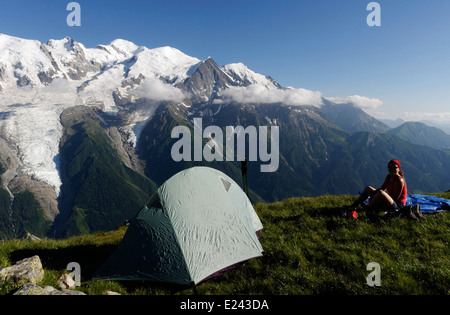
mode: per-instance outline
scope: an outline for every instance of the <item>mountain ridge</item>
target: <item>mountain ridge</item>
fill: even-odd
[[[0,192],[5,206],[0,215],[7,218],[14,213],[14,194],[25,193],[21,196],[35,205],[33,199],[38,202],[35,212],[44,211],[40,217],[54,220],[50,235],[72,235],[113,228],[130,216],[155,188],[180,170],[197,165],[210,166],[223,171],[238,183],[242,181],[239,161],[222,162],[218,161],[174,162],[170,154],[175,140],[171,134],[174,127],[184,125],[194,134],[193,118],[202,118],[204,127],[213,125],[225,130],[226,126],[261,127],[279,126],[280,130],[279,169],[272,173],[260,173],[261,161],[250,161],[248,170],[250,198],[253,202],[276,201],[297,196],[318,196],[326,193],[339,194],[354,194],[366,185],[382,181],[387,161],[395,157],[402,159],[411,191],[446,191],[450,156],[449,152],[412,144],[395,135],[388,134],[388,127],[352,104],[335,104],[323,98],[319,92],[283,87],[273,79],[253,71],[241,63],[220,66],[211,58],[200,60],[171,47],[149,48],[121,39],[89,49],[69,37],[60,40],[49,40],[46,44],[0,35],[0,51],[5,53],[0,65],[0,144],[6,148],[0,152],[5,188],[17,187],[8,200],[6,189]],[[54,190],[54,197],[45,196],[40,186]],[[57,203],[57,209],[51,216],[46,204]],[[18,51],[7,45],[7,40],[16,43]],[[210,136],[202,139],[203,147],[211,140]],[[433,161],[431,166],[424,160]],[[110,191],[116,191],[111,198]]]
[[[388,131],[388,133],[396,135],[412,143],[421,145],[425,145],[433,148],[440,149],[450,149],[450,136],[439,128],[428,126],[427,124],[419,122],[406,122],[401,125]]]

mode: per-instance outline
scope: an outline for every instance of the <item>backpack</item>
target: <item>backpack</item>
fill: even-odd
[[[420,209],[420,205],[416,204],[417,205],[410,205],[403,207],[400,211],[400,217],[402,217],[413,220],[418,221],[424,219],[424,217]]]

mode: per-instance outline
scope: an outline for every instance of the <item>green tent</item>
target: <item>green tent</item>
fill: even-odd
[[[239,186],[229,177],[223,173],[214,169],[205,167],[195,167],[183,171],[173,176],[160,187],[147,204],[131,222],[123,239],[115,252],[94,275],[94,279],[117,280],[142,280],[190,285],[195,285],[237,264],[262,255],[263,249],[256,235],[263,227],[248,198]]]

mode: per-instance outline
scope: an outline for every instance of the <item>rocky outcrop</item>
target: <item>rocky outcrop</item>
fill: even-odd
[[[211,100],[215,97],[216,93],[224,89],[228,86],[233,86],[233,82],[214,61],[211,57],[200,63],[194,73],[183,82],[177,85],[180,88],[192,94],[192,102],[203,102]]]
[[[17,176],[10,181],[8,185],[9,188],[12,192],[15,195],[22,192],[27,191],[31,192],[36,200],[42,208],[44,217],[48,221],[53,222],[55,218],[59,213],[58,204],[58,196],[55,191],[53,187],[42,181],[36,180],[31,177],[26,175]]]
[[[34,284],[38,283],[43,280],[44,276],[44,270],[40,259],[38,255],[18,261],[15,265],[7,267],[1,270],[0,271],[0,284],[6,283],[17,284],[19,285],[29,283]]]
[[[70,275],[66,274],[63,274],[58,280],[58,284],[61,289],[72,289],[76,287],[76,283],[75,282]]]
[[[75,283],[69,275],[64,275],[59,278],[58,285],[63,289],[59,290],[49,286],[42,287],[37,284],[43,280],[44,276],[44,270],[39,256],[35,255],[35,256],[18,261],[13,265],[0,270],[0,285],[7,283],[16,286],[21,286],[13,295],[86,295],[85,293],[70,289],[75,287]]]
[[[70,290],[66,289],[58,290],[53,287],[49,286],[42,287],[35,284],[28,283],[19,288],[13,295],[86,295],[86,294],[80,291]]]
[[[97,72],[101,69],[101,65],[98,63],[92,63],[86,59],[84,46],[77,42],[73,39],[69,37],[65,37],[66,42],[64,45],[66,49],[70,54],[72,58],[65,60],[60,61],[64,66],[67,70],[67,74],[71,80],[80,80],[85,78],[88,72]]]

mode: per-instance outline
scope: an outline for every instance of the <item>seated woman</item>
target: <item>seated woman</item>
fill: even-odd
[[[364,204],[367,198],[371,197],[367,210],[371,211],[384,209],[385,210],[397,211],[405,206],[407,198],[407,187],[403,172],[401,169],[401,165],[399,161],[394,159],[388,163],[388,169],[389,173],[386,177],[384,182],[380,188],[376,189],[370,186],[366,187],[360,195],[358,199],[352,205],[352,207],[356,207],[361,204]]]

